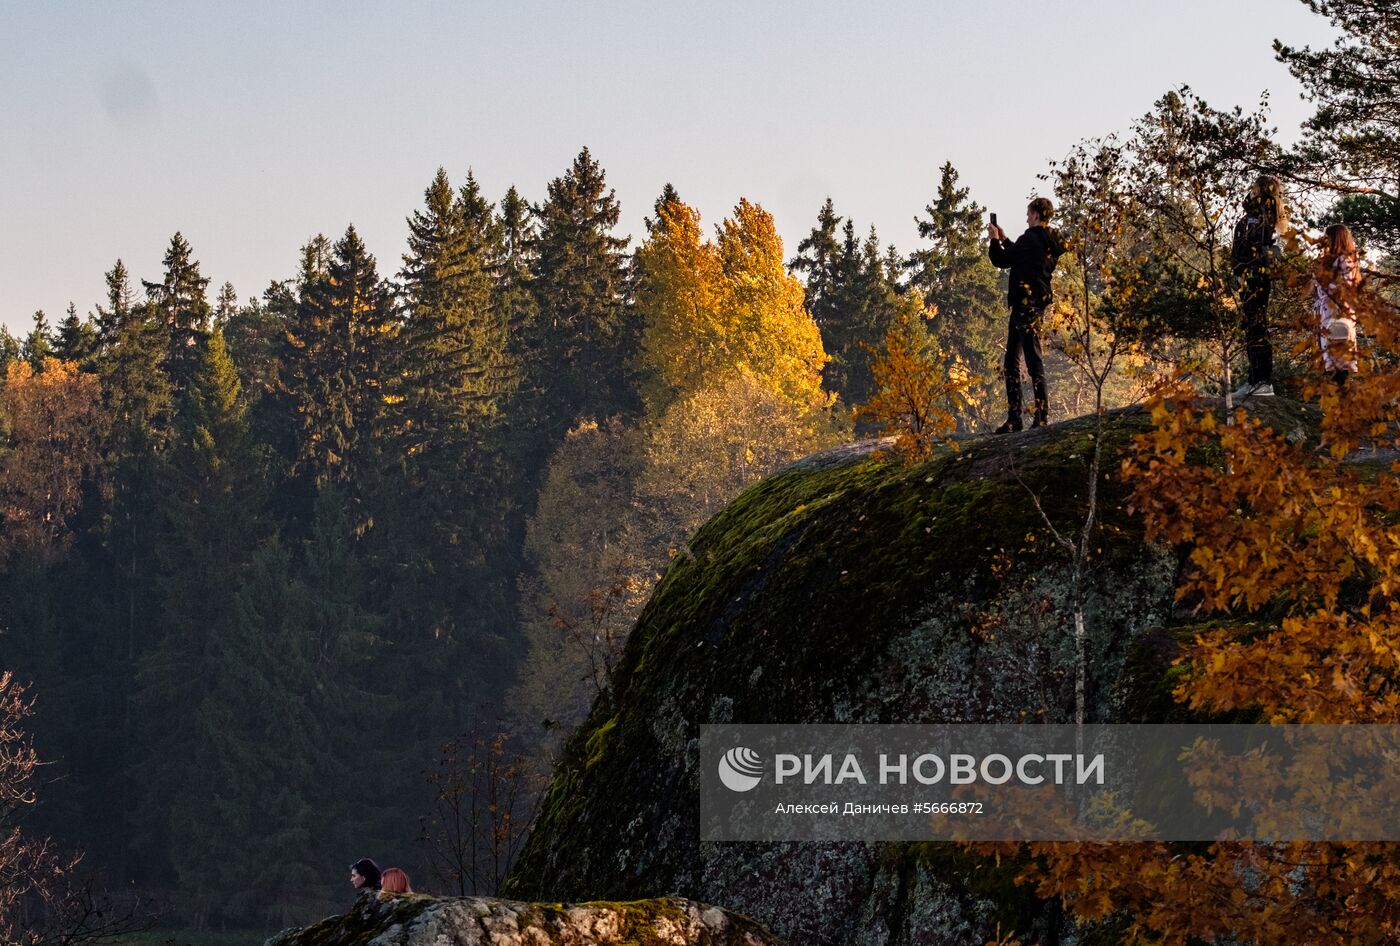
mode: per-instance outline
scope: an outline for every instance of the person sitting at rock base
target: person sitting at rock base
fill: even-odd
[[[363,892],[380,889],[381,873],[379,866],[371,859],[363,858],[350,865],[350,882],[357,891]]]
[[[381,877],[380,887],[381,891],[381,899],[390,896],[414,893],[407,873],[398,867],[392,867],[384,870]]]

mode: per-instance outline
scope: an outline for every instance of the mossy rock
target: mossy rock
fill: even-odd
[[[442,898],[414,895],[386,898],[367,893],[346,915],[330,917],[310,927],[285,931],[267,942],[266,946],[527,946],[782,946],[782,941],[748,918],[710,905],[673,897],[630,902],[534,903],[487,898]]]
[[[566,747],[537,824],[504,891],[520,897],[643,897],[671,891],[737,908],[794,942],[809,944],[984,942],[999,930],[1035,937],[1061,924],[1056,909],[1014,883],[1015,866],[980,862],[947,845],[699,843],[698,737],[700,724],[726,723],[1068,722],[1073,707],[1069,569],[1032,497],[1062,533],[1082,522],[1095,424],[1085,418],[1010,436],[972,438],[912,466],[875,451],[876,444],[844,448],[799,462],[752,486],[704,525],[676,557],[640,616],[611,683]],[[1119,476],[1121,450],[1151,423],[1145,411],[1130,408],[1106,416],[1094,562],[1087,584],[1091,721],[1151,722],[1160,714],[1182,720],[1165,678],[1177,649],[1171,628],[1178,555],[1145,545],[1140,525],[1126,510],[1130,490]],[[1249,407],[1285,434],[1315,437],[1316,411],[1298,401],[1254,398]]]

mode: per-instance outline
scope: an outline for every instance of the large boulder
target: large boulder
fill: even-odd
[[[566,747],[534,831],[505,889],[507,895],[529,897],[643,897],[671,891],[736,908],[803,946],[900,943],[967,944],[1010,933],[1051,943],[1065,924],[1057,909],[1014,881],[1021,865],[979,857],[954,844],[768,843],[701,844],[699,837],[698,726],[709,723],[1067,722],[1072,719],[1074,661],[1070,569],[1036,505],[1067,535],[1083,520],[1094,426],[1086,419],[1008,436],[975,438],[913,466],[874,452],[874,444],[811,457],[752,486],[703,526],[677,555],[639,618],[611,684]],[[1144,544],[1140,526],[1126,509],[1129,489],[1119,476],[1119,451],[1151,422],[1143,410],[1125,410],[1108,416],[1098,494],[1102,527],[1095,535],[1086,591],[1090,721],[1164,721],[1182,718],[1168,681],[1177,555]],[[1277,429],[1302,433],[1314,426],[1304,405],[1277,398],[1255,400]]]
[[[307,928],[288,930],[270,939],[265,946],[782,946],[782,941],[747,918],[710,905],[673,897],[633,902],[531,903],[490,898],[440,898],[413,894],[384,899],[372,894],[363,895],[348,914],[331,917]]]

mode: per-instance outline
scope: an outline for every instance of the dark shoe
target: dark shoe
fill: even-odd
[[[1038,416],[1033,419],[1031,427],[1033,429],[1047,426],[1048,421],[1046,417]]]
[[[1004,434],[1012,432],[1018,432],[1022,430],[1022,424],[1019,419],[1014,420],[1009,419],[996,429],[993,433],[1000,434]]]

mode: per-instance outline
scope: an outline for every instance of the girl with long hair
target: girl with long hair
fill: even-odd
[[[1361,278],[1358,252],[1353,235],[1346,225],[1334,224],[1326,228],[1323,240],[1323,251],[1314,268],[1314,307],[1319,319],[1320,339],[1325,369],[1339,385],[1344,384],[1348,376],[1357,370],[1357,354],[1356,297]]]

